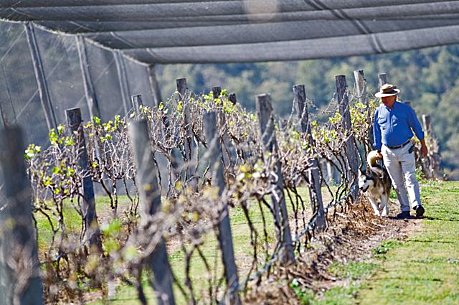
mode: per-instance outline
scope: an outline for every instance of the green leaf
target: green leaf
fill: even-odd
[[[360,102],[357,102],[355,105],[356,108],[361,109],[366,109],[367,107],[366,105]]]
[[[41,147],[34,144],[30,144],[25,151],[25,155],[24,156],[26,160],[30,160],[31,159],[41,152]]]
[[[56,174],[61,174],[62,172],[60,167],[57,166],[53,167],[52,172],[52,173],[58,175]]]
[[[94,124],[96,125],[100,125],[101,123],[101,119],[96,116],[94,116],[93,119]]]
[[[58,135],[55,130],[56,129],[51,129],[49,132],[49,137],[50,143],[56,145],[58,142]]]
[[[67,168],[66,173],[66,177],[70,177],[74,175],[76,173],[75,169],[71,168]]]
[[[65,137],[64,141],[64,145],[67,146],[71,146],[75,145],[75,141],[74,141],[73,137]]]
[[[338,124],[342,119],[342,117],[340,113],[338,112],[336,112],[333,117],[331,117],[329,118],[329,122],[333,124]]]
[[[44,176],[42,180],[44,187],[48,187],[52,184],[52,180],[51,177],[47,176]]]
[[[59,135],[62,135],[64,133],[65,129],[64,125],[60,124],[57,128],[57,131]]]

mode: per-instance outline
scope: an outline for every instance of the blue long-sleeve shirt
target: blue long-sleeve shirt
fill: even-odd
[[[424,139],[424,133],[415,112],[409,105],[396,101],[391,109],[382,104],[375,111],[373,127],[374,143],[374,148],[380,151],[382,144],[389,146],[398,146],[410,140],[413,136],[413,131],[417,138],[420,140]]]

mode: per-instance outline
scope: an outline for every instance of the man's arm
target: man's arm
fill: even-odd
[[[426,157],[428,153],[428,149],[425,142],[425,135],[422,129],[422,127],[419,121],[413,108],[410,107],[411,111],[410,110],[409,121],[410,127],[412,128],[416,136],[420,141],[421,145],[421,151],[420,149],[421,155],[422,157]]]

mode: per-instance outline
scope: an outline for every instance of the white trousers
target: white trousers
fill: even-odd
[[[410,211],[410,207],[414,208],[421,205],[419,184],[416,178],[415,169],[416,169],[414,151],[410,153],[409,150],[414,144],[410,143],[401,148],[395,149],[391,149],[383,145],[381,151],[383,156],[383,160],[393,184],[401,207],[401,211]]]

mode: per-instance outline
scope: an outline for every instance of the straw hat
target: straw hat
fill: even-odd
[[[375,94],[376,97],[380,98],[390,96],[397,95],[400,91],[395,85],[389,84],[384,84],[380,87],[380,91]]]

